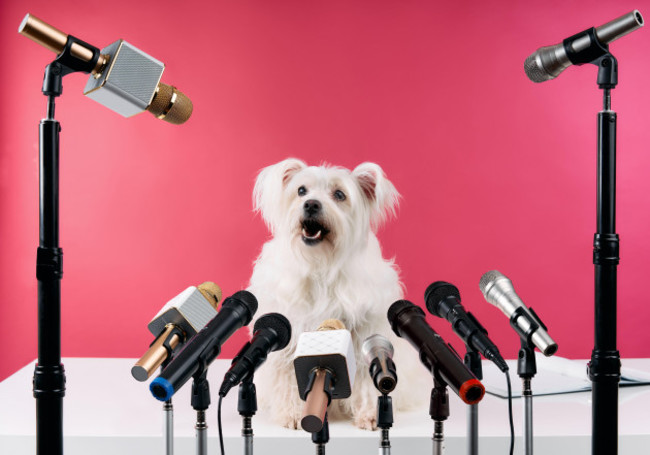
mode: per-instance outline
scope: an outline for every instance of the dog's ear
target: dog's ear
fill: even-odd
[[[395,215],[399,200],[400,195],[392,184],[387,178],[380,166],[374,163],[366,162],[356,167],[352,173],[356,179],[361,189],[364,196],[367,200],[371,211],[370,221],[372,226],[376,229],[388,218]]]
[[[253,200],[255,211],[260,213],[270,230],[274,233],[274,227],[277,226],[286,211],[282,204],[282,195],[283,191],[296,173],[307,167],[303,161],[293,158],[288,159],[267,167],[261,170],[257,177],[253,193]]]

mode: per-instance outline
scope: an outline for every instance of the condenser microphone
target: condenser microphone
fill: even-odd
[[[130,117],[146,110],[158,118],[172,124],[181,124],[188,120],[192,113],[193,105],[189,98],[174,87],[160,82],[164,68],[164,64],[123,40],[119,40],[100,50],[59,30],[28,13],[20,24],[18,32],[59,55],[69,45],[71,57],[86,63],[88,70],[91,74],[84,91],[85,95],[125,117]]]
[[[397,377],[395,364],[392,359],[394,352],[393,344],[385,337],[378,334],[368,336],[362,345],[362,352],[366,361],[369,365],[369,372],[375,386],[382,394],[388,394],[395,389],[397,382]]]
[[[198,333],[217,313],[217,308],[222,296],[222,290],[214,282],[205,282],[197,287],[191,286],[165,304],[148,325],[148,329],[156,338],[147,351],[136,363],[131,370],[132,376],[139,381],[146,381],[163,362],[171,357],[173,352],[180,348],[184,342]]]
[[[524,63],[524,70],[530,80],[538,83],[553,79],[559,75],[562,71],[573,64],[578,65],[590,62],[600,55],[594,55],[594,46],[606,46],[611,42],[643,26],[644,22],[641,13],[637,10],[633,11],[596,28],[591,28],[566,39],[562,43],[550,46],[541,47],[527,58]]]
[[[299,337],[294,357],[294,363],[299,395],[305,402],[300,426],[306,431],[314,433],[320,430],[324,425],[327,408],[333,399],[342,399],[350,396],[354,382],[356,366],[353,343],[349,332],[341,321],[334,319],[330,319],[323,322],[315,332],[304,332]]]
[[[479,380],[475,377],[449,345],[436,333],[426,321],[424,312],[421,308],[406,300],[398,300],[392,304],[388,311],[387,316],[393,330],[397,336],[406,338],[409,342],[418,352],[421,361],[432,375],[438,374],[451,389],[467,404],[476,404],[483,398],[485,391],[484,387]]]
[[[493,361],[502,372],[506,372],[509,368],[496,346],[488,337],[486,331],[471,313],[465,311],[461,303],[460,293],[454,285],[440,280],[431,284],[425,291],[425,300],[427,311],[436,316],[448,320],[451,324],[454,331],[470,348],[481,353],[487,359]]]
[[[262,316],[257,320],[254,326],[252,339],[246,343],[233,360],[232,365],[225,375],[219,391],[220,396],[225,397],[231,388],[250,377],[265,361],[269,353],[283,349],[288,345],[291,337],[291,326],[287,318],[278,313],[270,313]]]
[[[515,291],[511,281],[506,276],[495,270],[486,273],[482,276],[479,283],[479,287],[487,302],[491,303],[501,310],[510,320],[511,324],[519,334],[529,340],[546,356],[551,356],[557,351],[558,347],[534,313],[526,307]]]
[[[221,352],[221,345],[238,329],[250,323],[254,314],[257,310],[258,303],[254,295],[247,291],[240,291],[225,299],[218,314],[200,331],[196,334],[163,370],[159,376],[151,382],[150,387],[153,396],[162,401],[168,401],[195,373],[204,371]]]

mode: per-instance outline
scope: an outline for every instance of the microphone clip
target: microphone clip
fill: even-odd
[[[568,38],[563,41],[563,46],[569,60],[576,65],[581,65],[589,63],[598,66],[598,72],[597,83],[601,89],[612,89],[618,84],[618,66],[616,58],[609,51],[608,45],[600,42],[597,38],[596,29],[593,27]],[[579,50],[575,50],[574,45],[583,41],[589,41],[587,46],[580,45]]]

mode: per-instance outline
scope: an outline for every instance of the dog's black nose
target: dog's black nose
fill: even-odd
[[[303,206],[305,214],[312,216],[317,214],[321,211],[322,207],[321,203],[319,201],[311,199],[306,201]]]

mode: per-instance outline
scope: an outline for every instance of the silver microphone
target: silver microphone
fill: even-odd
[[[367,337],[362,345],[362,352],[365,359],[369,366],[369,371],[375,386],[378,390],[384,394],[388,394],[393,391],[397,383],[397,376],[394,362],[392,360],[394,349],[390,341],[385,337],[378,334]]]
[[[557,351],[558,347],[542,325],[530,323],[533,321],[538,320],[524,304],[515,291],[511,281],[506,276],[495,270],[486,273],[482,276],[479,283],[479,287],[487,302],[491,303],[501,310],[507,317],[511,319],[511,324],[516,325],[516,329],[522,333],[527,335],[536,347],[546,356],[551,356]],[[521,317],[521,313],[525,313],[525,317]]]
[[[581,33],[565,40],[559,44],[539,48],[525,60],[524,65],[525,73],[531,81],[538,83],[553,79],[559,75],[563,70],[575,63],[570,59],[569,52],[578,53],[588,48],[591,43],[589,36]],[[611,42],[643,26],[644,24],[642,15],[637,9],[594,29],[596,38],[602,45],[607,45]]]
[[[123,40],[119,40],[101,50],[84,91],[85,95],[125,117],[129,117],[147,110],[159,119],[172,124],[181,124],[188,120],[192,113],[193,105],[188,97],[173,86],[160,82],[164,68],[164,64]],[[46,48],[58,54],[64,50],[69,39],[69,35],[28,13],[19,26],[18,32]],[[83,62],[90,62],[94,57],[93,50],[78,42],[73,42],[70,49],[71,56]]]

